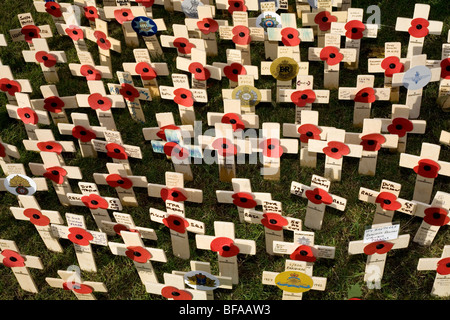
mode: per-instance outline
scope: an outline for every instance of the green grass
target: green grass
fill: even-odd
[[[355,283],[362,286],[362,298],[374,300],[434,300],[430,293],[436,272],[418,272],[416,269],[419,257],[440,257],[443,246],[450,243],[448,226],[441,228],[430,247],[423,247],[411,242],[407,249],[391,251],[388,256],[381,290],[368,290],[363,281],[366,257],[362,255],[350,256],[347,251],[349,241],[362,239],[365,227],[371,224],[376,206],[357,200],[360,186],[378,190],[382,179],[388,179],[402,184],[401,198],[412,199],[415,177],[412,170],[398,167],[399,155],[381,149],[375,178],[357,175],[358,159],[345,159],[341,181],[333,183],[330,191],[349,200],[344,213],[327,208],[322,230],[316,232],[316,244],[336,247],[336,258],[332,260],[318,260],[314,266],[314,276],[325,277],[329,280],[325,292],[310,291],[304,295],[304,300],[347,300],[347,292]],[[213,234],[213,221],[230,221],[235,223],[236,237],[255,240],[258,253],[254,256],[238,256],[240,283],[231,290],[216,290],[214,298],[218,300],[279,300],[282,293],[278,288],[260,284],[263,270],[280,272],[284,270],[286,256],[270,256],[265,253],[264,231],[262,226],[239,223],[236,206],[216,203],[215,190],[231,190],[231,184],[218,181],[218,165],[193,165],[194,181],[186,183],[186,187],[203,189],[205,202],[201,205],[186,203],[186,217],[203,221],[207,227],[206,234]],[[57,270],[64,270],[77,262],[72,244],[67,240],[60,240],[64,253],[54,253],[47,250],[32,224],[13,219],[9,207],[18,205],[15,196],[2,192],[0,214],[0,239],[15,240],[22,254],[40,256],[46,269],[30,271],[40,291],[35,295],[21,290],[10,269],[0,267],[0,300],[23,299],[76,299],[72,293],[47,286],[44,277],[57,277]],[[143,140],[142,128],[156,126],[155,112],[173,112],[178,124],[179,120],[177,105],[171,101],[156,99],[142,104],[147,121],[143,125],[132,120],[127,109],[114,109],[114,118],[125,143],[142,147],[143,160],[130,160],[134,175],[145,175],[150,183],[164,183],[164,171],[173,171],[172,164],[159,154],[154,154],[149,143]],[[319,155],[316,169],[300,168],[298,155],[288,155],[281,160],[281,181],[267,181],[260,176],[259,165],[237,165],[237,177],[251,179],[253,191],[271,192],[274,199],[282,202],[285,215],[303,219],[307,201],[289,194],[290,181],[297,181],[309,185],[312,174],[323,175],[324,157]],[[82,272],[83,280],[105,282],[109,293],[95,293],[98,299],[161,300],[161,296],[147,294],[131,261],[126,258],[112,255],[108,247],[92,246],[99,271],[95,273]],[[31,12],[37,25],[50,24],[56,35],[53,22],[48,15],[29,10],[32,0],[22,1],[3,0],[0,33],[6,34],[9,44],[7,48],[0,48],[0,56],[3,62],[11,67],[16,79],[30,78],[33,88],[30,98],[41,98],[39,86],[46,84],[38,65],[24,62],[20,52],[29,48],[25,43],[12,43],[7,30],[20,27],[16,14]],[[386,41],[401,41],[405,57],[409,34],[394,31],[396,16],[413,17],[413,2],[408,0],[380,1],[382,27],[376,39],[363,39],[359,71],[350,71],[342,68],[340,80],[341,86],[355,86],[357,74],[367,74],[367,59],[383,48]],[[163,280],[162,274],[174,270],[189,271],[189,262],[173,257],[168,229],[161,225],[150,221],[148,209],[152,207],[165,210],[161,199],[148,198],[146,189],[135,189],[140,206],[136,208],[124,208],[123,212],[131,214],[138,226],[155,228],[159,241],[145,241],[147,246],[165,249],[169,263],[153,263],[159,280]],[[430,83],[424,91],[420,118],[428,122],[425,135],[408,135],[407,153],[419,155],[422,142],[438,143],[440,130],[450,130],[449,116],[436,105],[438,83]],[[20,150],[22,163],[41,162],[39,154],[24,150],[22,140],[27,138],[23,125],[8,117],[5,106],[7,102],[5,95],[0,94],[0,136],[4,142],[16,145]],[[352,125],[353,101],[338,101],[336,90],[332,90],[330,104],[313,106],[320,112],[320,124],[355,131]],[[428,54],[428,59],[440,59],[442,43],[446,41],[449,25],[449,13],[447,0],[423,1],[432,5],[430,19],[444,21],[444,29],[441,36],[427,36],[423,52]],[[256,108],[261,122],[292,122],[295,113],[291,104],[260,103]],[[100,153],[98,159],[85,159],[78,153],[64,155],[67,164],[81,166],[84,182],[94,182],[92,174],[96,172],[106,172],[105,164],[110,160]],[[49,182],[49,192],[39,192],[35,195],[44,208],[85,215],[89,230],[95,230],[95,224],[87,208],[61,206]],[[195,106],[197,118],[202,120],[206,129],[206,112],[222,112],[221,91],[229,83],[211,80],[208,91],[209,103]],[[67,64],[61,65],[58,71],[61,80],[57,85],[60,96],[66,96],[88,92],[85,79],[71,77]],[[122,70],[121,63],[134,61],[132,49],[125,47],[120,25],[112,21],[109,31],[112,37],[122,40],[123,50],[122,54],[112,53],[113,72]],[[78,62],[71,40],[67,37],[56,36],[48,41],[51,50],[65,50],[70,62]],[[218,274],[217,254],[195,248],[194,236],[190,234],[191,259],[211,262],[213,273]],[[409,234],[413,237],[422,220],[396,212],[394,219],[401,224],[400,234]],[[171,34],[171,24],[184,22],[183,13],[168,14],[160,7],[155,7],[154,18],[164,17],[168,30],[161,34]],[[323,63],[310,62],[310,74],[314,75],[314,88],[321,89],[323,82]],[[389,117],[391,109],[390,102],[376,102],[372,109],[372,117]],[[165,48],[165,56],[153,61],[167,61],[171,72],[183,73],[175,68],[176,52]],[[263,43],[252,44],[252,62],[257,66],[264,55]],[[449,191],[450,178],[441,176],[435,180],[434,191]],[[225,61],[225,48],[233,48],[231,41],[219,41],[220,55],[207,61]],[[261,76],[255,85],[259,88],[274,88],[272,77]],[[306,62],[308,47],[314,43],[301,43],[301,60]],[[108,187],[99,186],[102,195],[115,197],[115,191]],[[373,2],[353,0],[353,7],[367,8]],[[91,123],[98,124],[93,110],[69,110],[69,112],[86,112],[91,116]],[[440,159],[450,161],[450,148],[443,146]],[[88,43],[90,51],[98,63],[98,51],[93,43]],[[172,85],[170,77],[159,77],[159,85]],[[43,127],[52,129],[57,139],[70,139],[59,135],[57,128],[53,125]],[[383,75],[376,75],[376,86],[382,87]],[[74,192],[79,192],[77,181],[70,181]],[[405,101],[405,91],[402,87],[400,102]],[[292,240],[292,234],[286,232],[285,240]],[[110,241],[122,241],[117,237],[110,237]],[[117,79],[113,79],[105,82],[118,83]]]

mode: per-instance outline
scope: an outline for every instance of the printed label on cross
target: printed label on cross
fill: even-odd
[[[186,288],[186,284],[182,275],[163,273],[164,283],[150,282],[143,282],[146,288],[146,292],[152,294],[160,295],[170,300],[207,300],[207,292],[202,290],[198,290],[190,288]]]
[[[422,271],[436,271],[436,275],[431,292],[432,295],[440,297],[446,297],[450,296],[450,245],[445,245],[443,249],[442,254],[440,258],[422,258],[418,260],[417,270]]]

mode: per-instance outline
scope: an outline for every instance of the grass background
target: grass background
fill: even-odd
[[[349,290],[354,284],[362,287],[361,299],[380,300],[437,299],[430,295],[435,275],[433,271],[419,272],[415,269],[420,257],[440,257],[443,246],[450,243],[448,226],[442,227],[430,247],[423,247],[411,242],[407,249],[391,251],[388,256],[381,290],[368,290],[363,281],[366,259],[365,255],[349,256],[347,250],[349,241],[362,239],[365,227],[371,224],[376,206],[357,200],[360,186],[378,190],[382,179],[388,179],[402,184],[401,197],[411,200],[416,176],[412,170],[398,167],[399,155],[382,149],[379,153],[376,177],[358,176],[358,159],[345,158],[341,182],[333,182],[330,191],[349,200],[344,213],[327,208],[322,230],[315,232],[317,244],[337,247],[335,260],[320,259],[314,266],[314,275],[328,278],[326,290],[322,292],[310,291],[304,295],[304,300],[347,300]],[[286,256],[269,256],[265,251],[263,226],[239,223],[236,206],[216,203],[215,189],[231,190],[231,184],[218,181],[218,165],[193,165],[194,181],[186,182],[186,187],[202,189],[204,193],[204,204],[186,203],[186,216],[203,221],[207,227],[206,234],[214,234],[213,221],[230,221],[235,223],[236,237],[256,240],[258,253],[254,256],[238,256],[240,283],[231,290],[215,290],[215,300],[280,300],[282,293],[278,288],[260,284],[263,270],[280,272],[284,270]],[[27,293],[20,288],[11,270],[0,266],[0,300],[23,299],[40,300],[63,299],[75,299],[73,293],[49,287],[44,277],[57,277],[57,272],[77,263],[73,245],[67,240],[60,240],[65,252],[57,254],[47,250],[32,224],[14,219],[8,207],[17,205],[16,196],[4,192],[0,196],[0,238],[16,241],[21,253],[41,257],[45,270],[30,270],[40,291],[36,294]],[[16,79],[30,79],[33,89],[30,98],[41,98],[39,87],[46,84],[39,65],[24,62],[21,51],[29,49],[25,42],[12,43],[8,30],[20,27],[17,14],[31,12],[37,25],[51,24],[55,36],[47,42],[52,50],[65,50],[69,62],[78,62],[75,50],[69,37],[58,36],[50,15],[34,11],[31,0],[18,1],[3,0],[0,21],[0,33],[7,35],[8,47],[0,49],[0,56],[3,63],[10,66]],[[142,147],[143,160],[130,159],[134,175],[145,175],[150,183],[164,183],[164,171],[173,171],[172,164],[163,156],[152,152],[151,145],[143,139],[142,128],[156,126],[155,112],[173,112],[178,124],[179,120],[177,105],[172,101],[156,99],[142,104],[147,122],[142,124],[132,121],[127,109],[114,109],[114,118],[125,143]],[[287,155],[281,160],[281,181],[266,181],[260,176],[259,165],[237,165],[237,177],[251,179],[253,191],[271,192],[273,199],[282,202],[285,215],[304,219],[307,201],[289,193],[291,180],[310,185],[312,174],[323,175],[324,155],[319,155],[316,169],[300,168],[298,155]],[[108,293],[94,293],[98,299],[160,300],[164,298],[146,293],[132,262],[127,257],[113,256],[108,248],[93,245],[93,251],[99,271],[95,273],[82,272],[82,280],[105,282]],[[367,58],[379,56],[386,41],[402,41],[402,52],[405,57],[409,34],[393,30],[397,16],[412,17],[415,3],[409,0],[383,1],[377,3],[381,9],[381,28],[376,39],[362,39],[359,71],[351,71],[341,67],[340,86],[355,86],[357,74],[367,74]],[[135,189],[140,206],[136,208],[124,208],[123,212],[131,214],[138,226],[155,228],[159,241],[144,240],[147,246],[161,248],[166,251],[168,263],[153,263],[159,279],[163,282],[163,273],[175,270],[189,271],[189,262],[172,256],[170,234],[165,226],[149,221],[149,207],[165,210],[162,200],[148,197],[146,189]],[[430,83],[424,90],[420,119],[426,119],[428,124],[425,135],[408,135],[407,153],[419,155],[422,142],[439,143],[440,130],[450,130],[449,114],[443,112],[436,103],[438,83]],[[24,150],[22,140],[27,139],[23,124],[8,117],[6,110],[7,98],[0,93],[0,136],[4,142],[19,146],[21,161],[28,168],[28,162],[41,162],[39,154]],[[314,105],[313,109],[320,111],[320,125],[331,126],[357,132],[352,126],[353,101],[338,101],[336,90],[332,90],[329,105]],[[449,27],[449,10],[447,0],[422,0],[431,5],[430,20],[445,21],[442,36],[426,36],[424,51],[430,59],[441,59],[441,45],[446,41]],[[90,230],[97,228],[87,208],[61,206],[49,182],[49,191],[34,194],[44,209],[58,210],[63,215],[68,212],[84,215]],[[197,119],[202,120],[206,130],[206,112],[222,112],[221,89],[228,86],[228,81],[209,80],[208,103],[195,105]],[[294,110],[291,104],[272,103],[260,103],[256,110],[261,122],[293,122]],[[94,182],[92,174],[96,172],[106,172],[105,164],[110,160],[102,153],[98,159],[82,158],[79,152],[65,155],[66,164],[80,166],[83,173],[83,181]],[[60,96],[66,96],[89,92],[84,78],[72,77],[67,65],[58,65],[60,81],[57,85]],[[112,53],[113,71],[122,70],[121,62],[134,62],[132,48],[125,47],[121,26],[114,21],[110,23],[110,36],[123,41],[122,54]],[[194,235],[190,234],[191,259],[211,262],[213,273],[218,274],[217,255],[209,251],[195,249]],[[167,13],[162,7],[154,6],[154,18],[164,18],[168,29],[160,34],[172,34],[171,24],[183,22],[185,16],[181,12]],[[396,212],[394,220],[400,222],[400,234],[415,234],[422,220]],[[310,74],[314,75],[314,88],[321,89],[323,84],[323,62],[310,62]],[[372,117],[390,118],[391,102],[376,102],[372,108]],[[165,56],[152,61],[167,61],[171,72],[184,73],[175,67],[176,50],[164,48]],[[220,56],[208,59],[208,65],[215,61],[226,62],[225,49],[234,47],[232,42],[219,40]],[[264,55],[263,43],[254,43],[252,47],[252,62],[257,66]],[[450,178],[441,176],[435,180],[434,191],[449,191]],[[261,76],[255,85],[259,88],[274,88],[274,79],[268,76]],[[353,0],[353,7],[365,9],[376,2],[364,0]],[[99,186],[102,196],[116,196],[115,190],[107,186]],[[301,61],[307,61],[307,48],[315,43],[301,43]],[[94,110],[68,110],[90,114],[91,124],[98,124]],[[448,147],[442,146],[440,159],[450,161],[450,152]],[[58,140],[74,138],[59,135],[56,125],[41,127],[50,128]],[[88,41],[89,49],[99,64],[98,51],[95,45]],[[172,85],[170,77],[158,77],[159,85]],[[376,87],[383,87],[382,74],[376,76]],[[73,192],[79,192],[77,181],[71,180]],[[402,87],[400,103],[405,101],[406,91]],[[287,232],[284,240],[291,241],[293,236]],[[110,241],[120,242],[120,237],[109,237]],[[290,12],[295,12],[294,3],[290,1]],[[219,13],[217,18],[230,18]],[[140,47],[146,48],[141,38]],[[118,83],[117,79],[104,81]],[[83,17],[83,25],[89,25]]]

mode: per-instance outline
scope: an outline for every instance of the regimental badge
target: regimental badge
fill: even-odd
[[[281,28],[282,26],[281,22],[281,18],[277,13],[273,12],[264,12],[258,16],[256,20],[256,26],[260,26],[260,27],[264,28],[265,31],[267,31],[267,28]]]
[[[295,271],[286,271],[279,274],[275,277],[275,283],[281,290],[294,293],[300,293],[305,292],[311,290],[313,285],[313,281],[311,277],[304,273],[299,272]]]
[[[143,36],[152,36],[156,34],[157,32],[157,26],[155,22],[151,19],[147,17],[142,16],[138,16],[133,19],[131,24],[132,28],[138,35]]]
[[[412,68],[405,72],[403,79],[403,85],[409,90],[417,90],[422,88],[427,85],[430,81],[432,77],[432,74],[429,68],[425,66],[417,66]]]
[[[218,279],[214,276],[207,272],[201,271],[189,271],[191,272],[187,272],[184,276],[184,280],[187,285],[197,290],[203,290],[207,291],[217,289],[220,285],[220,283]]]
[[[297,75],[299,71],[299,66],[297,62],[293,59],[288,57],[281,57],[274,60],[270,66],[270,71],[273,77],[277,80],[284,81],[288,81],[294,79]]]
[[[248,85],[243,85],[236,87],[232,92],[232,98],[235,99],[239,99],[241,102],[241,106],[248,107],[253,107],[257,105],[261,100],[261,95],[260,91],[256,88],[252,86]]]
[[[24,175],[18,174],[13,174],[6,177],[4,181],[4,185],[7,190],[11,193],[15,195],[31,195],[35,193],[37,189],[36,183],[30,178]]]
[[[204,5],[201,1],[197,0],[184,0],[183,2],[182,0],[181,6],[182,10],[188,18],[193,18],[197,19],[198,17],[198,13],[197,8],[198,6],[202,6]]]

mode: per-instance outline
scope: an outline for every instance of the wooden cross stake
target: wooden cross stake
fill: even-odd
[[[450,252],[450,245],[445,245],[442,254],[440,258],[422,258],[418,260],[417,270],[422,271],[436,271],[436,274],[431,293],[434,296],[442,297],[446,297],[450,296],[449,274]]]

